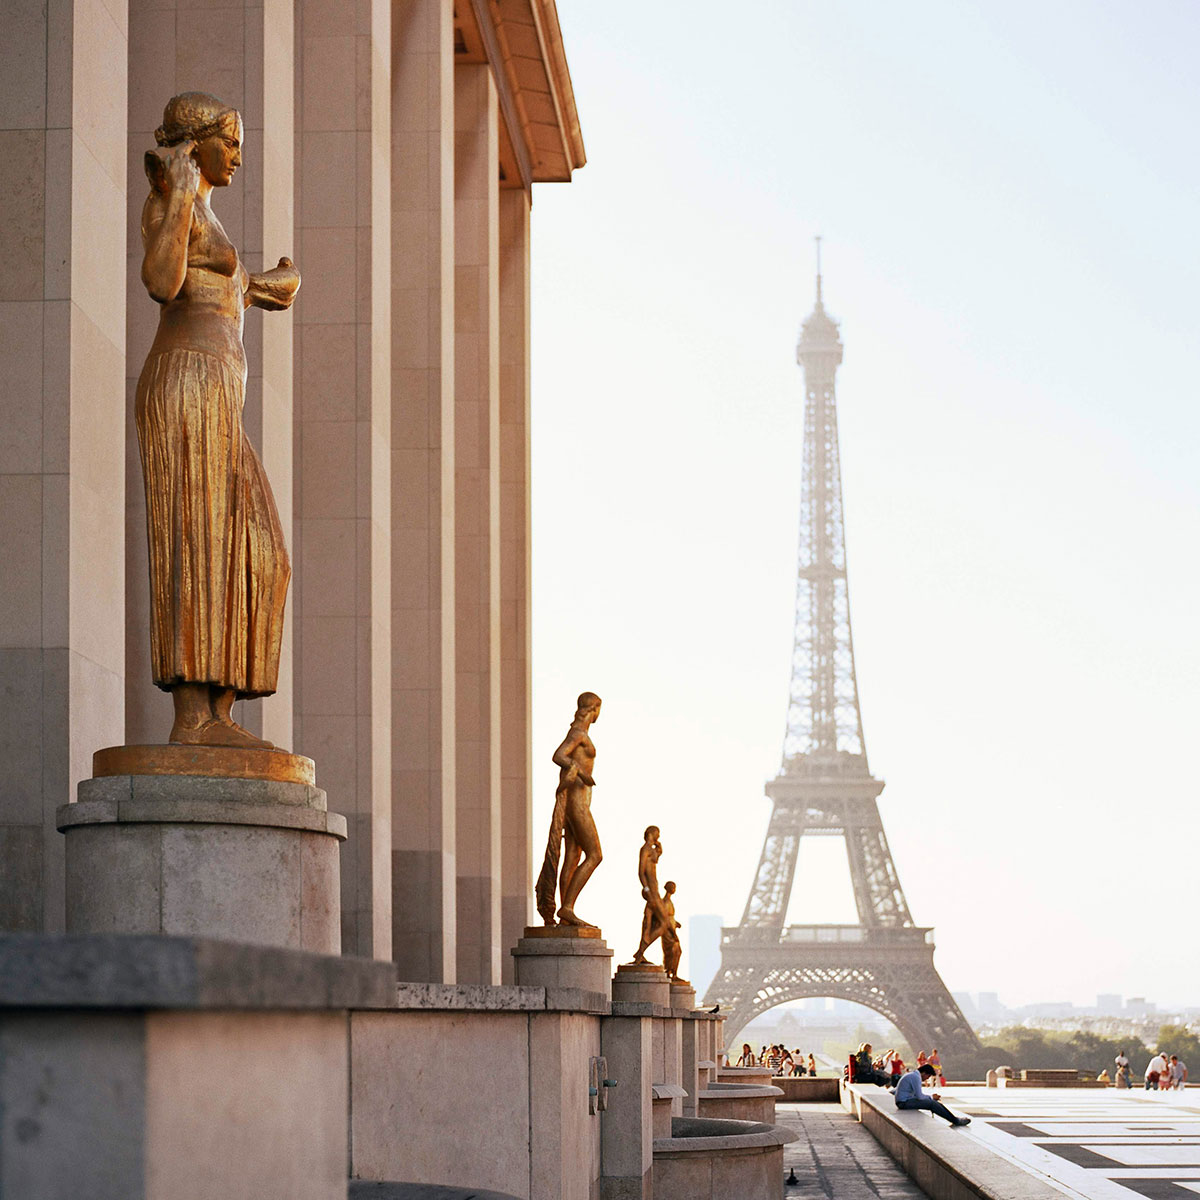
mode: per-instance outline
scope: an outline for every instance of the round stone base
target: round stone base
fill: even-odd
[[[696,1008],[696,991],[687,981],[677,980],[670,983],[670,1004],[673,1009],[691,1011]]]
[[[110,775],[80,782],[77,802],[59,808],[57,826],[66,835],[66,928],[73,933],[157,933],[211,938],[340,954],[339,841],[346,839],[346,818],[327,812],[325,792],[308,784],[261,779],[155,775]]]
[[[671,1007],[670,982],[662,966],[650,963],[628,963],[619,966],[612,982],[612,996],[614,1002],[634,1002],[651,1003],[667,1008]]]
[[[311,759],[276,749],[246,748],[169,743],[165,744],[112,746],[96,751],[93,756],[93,777],[162,775],[219,777],[225,779],[259,779],[315,785],[315,766]]]
[[[540,934],[522,937],[511,952],[514,958],[515,981],[518,986],[573,988],[603,995],[607,1001],[610,996],[610,963],[613,953],[601,937],[590,934],[555,937]]]

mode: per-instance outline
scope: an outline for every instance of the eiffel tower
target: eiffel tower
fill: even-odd
[[[850,619],[834,379],[843,354],[837,325],[823,308],[819,238],[817,242],[816,306],[803,325],[797,351],[806,386],[800,537],[794,644],[786,735],[780,772],[764,789],[774,805],[759,864],[740,925],[722,929],[721,966],[704,1000],[729,1014],[725,1033],[730,1045],[745,1024],[772,1007],[804,997],[833,997],[860,1003],[883,1015],[898,1028],[914,1050],[937,1048],[946,1059],[979,1047],[979,1041],[934,967],[932,929],[914,925],[888,845],[876,802],[884,785],[868,768],[856,679]],[[846,846],[859,923],[784,926],[803,836],[843,836]]]

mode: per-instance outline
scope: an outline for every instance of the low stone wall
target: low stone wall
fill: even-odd
[[[931,1200],[1062,1200],[1062,1192],[1036,1179],[1026,1171],[991,1151],[985,1143],[965,1135],[924,1111],[896,1109],[892,1095],[872,1086],[850,1085],[843,1088],[842,1104],[858,1119]]]
[[[785,1102],[800,1103],[835,1102],[839,1101],[840,1081],[837,1077],[785,1077],[774,1077],[771,1082],[783,1093],[782,1098]]]
[[[474,1189],[415,1183],[395,1182],[382,1182],[350,1180],[348,1190],[348,1200],[521,1200],[511,1194]]]

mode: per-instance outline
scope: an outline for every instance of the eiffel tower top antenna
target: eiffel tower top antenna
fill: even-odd
[[[817,306],[822,306],[822,285],[821,262],[821,247],[822,237],[818,235],[814,238],[816,246],[816,302]]]

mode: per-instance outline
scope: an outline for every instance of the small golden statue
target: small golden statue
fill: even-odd
[[[668,880],[664,886],[663,907],[666,919],[665,926],[661,935],[663,948],[664,968],[671,982],[687,985],[688,981],[681,979],[678,974],[682,950],[681,944],[677,931],[682,926],[675,918],[675,906],[672,898],[676,890],[676,882]]]
[[[639,851],[638,874],[645,902],[640,943],[632,961],[636,964],[647,964],[645,953],[656,940],[662,940],[665,971],[672,981],[685,982],[678,979],[678,970],[681,954],[681,945],[676,930],[681,927],[675,916],[673,897],[677,885],[671,880],[665,884],[665,894],[660,894],[657,879],[657,864],[662,854],[659,827],[650,825],[644,832],[644,842]]]
[[[576,713],[565,738],[553,754],[553,762],[561,769],[544,861],[535,889],[537,909],[546,927],[554,927],[556,914],[560,925],[585,929],[597,928],[575,915],[574,907],[580,892],[602,859],[601,847],[590,806],[596,750],[588,731],[600,714],[601,700],[595,693],[585,692],[578,697]],[[556,912],[556,880],[561,903]],[[560,851],[562,855],[561,876],[559,872]]]
[[[287,309],[300,286],[300,274],[288,258],[261,275],[248,273],[211,207],[213,189],[228,186],[242,160],[243,123],[237,111],[204,92],[173,96],[154,135],[160,150],[146,152],[145,167],[152,188],[142,211],[143,283],[161,309],[157,333],[136,388],[136,421],[146,493],[151,597],[151,654],[154,683],[172,694],[175,715],[169,741],[183,744],[271,748],[231,720],[234,700],[271,695],[276,689],[290,565],[278,513],[263,467],[245,434],[242,421],[247,367],[242,337],[245,308]]]

